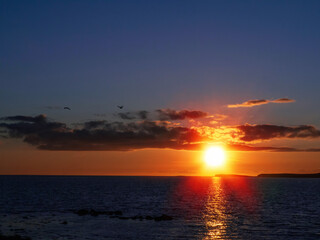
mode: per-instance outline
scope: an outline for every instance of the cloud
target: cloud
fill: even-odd
[[[277,103],[286,103],[295,102],[295,100],[287,98],[282,98],[274,100],[273,100],[270,102]]]
[[[142,111],[129,112],[123,113],[118,113],[117,116],[124,120],[128,120],[139,119],[144,120],[148,118],[149,112],[144,110],[140,110]]]
[[[45,122],[46,120],[46,115],[42,114],[35,117],[25,116],[18,115],[16,116],[11,116],[0,118],[0,120],[9,121],[16,121],[31,122],[38,123]]]
[[[48,122],[46,116],[44,115],[39,115],[35,117],[23,116],[13,116],[2,118],[0,119],[6,121],[15,122],[13,123],[0,123],[0,128],[2,128],[6,129],[9,137],[18,138],[26,137],[27,139],[33,137],[33,135],[46,133],[52,131],[58,132],[65,131],[66,129],[66,124],[61,123],[57,122]]]
[[[188,119],[203,118],[208,116],[208,113],[202,111],[198,111],[192,110],[193,111],[187,110],[183,110],[179,111],[170,109],[158,109],[160,110],[156,110],[156,111],[159,115],[160,120],[181,120]]]
[[[228,105],[228,108],[248,107],[259,106],[257,105],[262,105],[270,103],[288,103],[295,102],[295,100],[287,98],[279,98],[281,99],[271,100],[262,99],[258,100],[251,100],[238,104],[234,104]]]
[[[245,141],[268,140],[276,138],[315,138],[320,137],[320,130],[316,129],[314,126],[306,125],[297,126],[293,127],[273,125],[254,125],[246,124],[235,127],[241,131],[242,137],[241,135],[240,140]]]
[[[105,123],[106,125],[106,121],[102,120],[98,120],[94,121],[89,121],[84,123],[84,128],[89,129],[93,129],[98,128],[104,125]]]
[[[303,149],[287,147],[282,147],[264,146],[254,146],[239,144],[230,144],[228,145],[227,146],[228,150],[235,151],[261,151],[280,152],[320,152],[320,148],[309,148]]]
[[[22,138],[24,142],[35,146],[40,149],[51,150],[86,150],[84,151],[97,150],[124,151],[137,149],[150,148],[159,148],[182,149],[188,150],[195,149],[199,149],[200,145],[199,142],[203,141],[205,137],[201,136],[196,130],[184,127],[177,126],[161,121],[151,121],[131,122],[127,123],[119,122],[93,121],[85,122],[82,127],[73,129],[68,127],[64,123],[48,121],[44,115],[40,115],[35,117],[23,116],[16,116],[3,118],[4,121],[10,121],[10,123],[4,122],[0,123],[0,128],[5,128],[8,132],[8,136],[12,138]]]
[[[142,119],[147,119],[148,117],[149,112],[144,110],[140,110],[142,111],[138,111],[137,113],[141,120]]]
[[[259,146],[254,146],[239,144],[229,144],[228,147],[229,150],[238,151],[278,151],[282,150],[285,151],[292,150],[292,148],[282,147],[277,147]]]
[[[270,102],[267,100],[261,99],[263,100],[251,100],[244,102],[240,104],[228,105],[228,108],[232,108],[245,107],[250,107],[260,105],[267,104]]]
[[[155,148],[159,149],[163,148],[181,150],[200,150],[208,144],[216,142],[224,142],[227,149],[234,151],[262,151],[285,152],[320,152],[320,149],[316,148],[299,149],[283,146],[257,146],[250,144],[256,141],[268,140],[280,138],[315,138],[320,137],[320,131],[314,127],[309,125],[293,126],[293,127],[273,125],[252,125],[248,124],[231,127],[225,126],[214,128],[207,126],[199,126],[184,127],[179,124],[174,122],[161,120],[119,121],[109,122],[105,120],[100,120],[88,121],[68,126],[64,123],[48,120],[45,115],[39,115],[34,117],[18,115],[0,118],[0,132],[3,138],[17,138],[21,139],[25,142],[43,150],[90,151],[125,151],[149,148]],[[179,113],[184,111],[174,111]]]
[[[130,112],[126,112],[128,113],[119,113],[117,114],[121,119],[126,120],[132,120],[137,118],[138,117],[134,115]]]
[[[182,120],[189,119],[204,118],[209,116],[208,113],[202,111],[190,110],[183,110],[177,111],[179,110],[165,109],[161,109],[150,112],[143,110],[139,111],[135,111],[122,113],[117,113],[116,115],[122,119],[125,120],[132,120],[137,119],[144,120],[148,119],[149,115],[151,114],[155,120],[159,120],[163,121],[168,120]]]
[[[155,111],[155,116],[154,116],[153,112],[146,111],[144,110],[132,112],[119,113],[115,114],[122,119],[125,120],[132,120],[137,119],[146,120],[150,114],[152,114],[154,119],[163,121],[168,120],[183,120],[188,119],[203,118],[208,116],[208,113],[200,111],[180,110],[180,111],[169,109],[159,109]]]
[[[208,117],[211,118],[217,121],[221,121],[226,119],[227,117],[228,119],[228,116],[223,114],[216,114]]]

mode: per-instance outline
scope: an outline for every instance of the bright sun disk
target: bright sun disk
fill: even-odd
[[[219,146],[214,146],[216,147],[211,147],[206,150],[205,155],[205,161],[208,166],[214,167],[221,166],[224,164],[225,160],[225,152],[223,148]]]

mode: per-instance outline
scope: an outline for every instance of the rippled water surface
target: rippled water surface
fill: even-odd
[[[0,230],[3,235],[10,235],[17,234],[35,239],[320,239],[320,179],[253,178],[247,177],[218,178],[200,177],[69,177],[47,176],[0,176]],[[79,216],[74,212],[81,209],[93,209],[97,211],[122,211],[121,218],[103,214],[96,216],[87,215]],[[156,217],[165,214],[173,220],[162,221],[146,220],[146,216]],[[132,218],[135,216],[142,216],[141,220]]]

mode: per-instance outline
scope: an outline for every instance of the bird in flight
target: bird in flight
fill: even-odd
[[[68,110],[72,110],[68,107],[64,107],[64,109]]]
[[[120,105],[116,106],[120,109],[123,109],[124,106],[123,105],[119,106]]]

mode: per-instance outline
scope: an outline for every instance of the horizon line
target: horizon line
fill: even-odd
[[[311,173],[262,173],[255,175],[234,174],[224,174],[204,175],[125,175],[117,174],[113,175],[109,174],[108,175],[96,174],[0,174],[0,176],[50,176],[55,177],[53,176],[62,177],[113,177],[258,177],[262,175],[313,175],[320,174],[320,172],[315,172]]]

